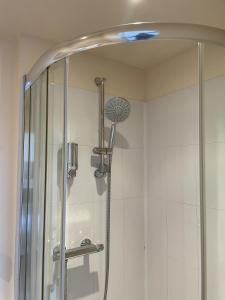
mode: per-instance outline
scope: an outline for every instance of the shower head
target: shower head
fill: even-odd
[[[116,97],[109,99],[105,105],[105,116],[112,122],[109,140],[109,149],[113,149],[115,137],[116,129],[116,124],[123,121],[128,118],[128,117],[130,113],[130,104],[126,99],[119,97]]]
[[[111,122],[116,123],[121,122],[128,118],[128,117],[130,113],[130,106],[129,102],[125,99],[120,97],[115,97],[108,100],[105,105],[105,115]]]

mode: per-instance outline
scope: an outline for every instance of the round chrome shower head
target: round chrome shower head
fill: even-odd
[[[116,123],[121,122],[128,118],[128,117],[130,113],[130,104],[126,99],[119,97],[115,97],[108,100],[105,105],[105,115],[111,122]]]

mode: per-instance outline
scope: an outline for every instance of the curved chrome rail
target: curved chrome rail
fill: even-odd
[[[225,46],[225,30],[202,25],[178,23],[141,22],[135,22],[137,23],[126,24],[118,26],[102,31],[88,35],[82,36],[69,41],[64,42],[50,49],[41,56],[26,76],[26,80],[25,87],[28,88],[48,66],[64,58],[76,53],[108,45],[131,42],[136,42],[140,40],[153,39],[175,39],[192,40],[198,42],[209,42]]]

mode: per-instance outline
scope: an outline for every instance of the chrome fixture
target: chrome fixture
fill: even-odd
[[[100,166],[96,169],[94,174],[96,178],[101,178],[105,176],[107,172],[107,166],[105,163],[105,155],[107,154],[107,150],[105,147],[105,135],[104,116],[104,112],[105,92],[105,78],[96,77],[95,79],[95,83],[98,88],[99,100],[99,130],[98,128],[99,136],[99,146],[94,148],[93,151],[94,154],[98,154],[100,159],[99,165]]]
[[[110,250],[111,220],[111,174],[112,156],[115,138],[116,128],[116,124],[123,121],[127,119],[130,113],[130,106],[129,102],[125,99],[120,97],[115,97],[110,99],[109,99],[105,105],[104,112],[105,110],[105,116],[112,122],[109,140],[108,147],[109,151],[108,158],[108,164],[107,181],[108,189],[107,187],[106,220],[106,238],[105,261],[105,282],[104,295],[103,300],[107,300],[108,286],[109,279],[110,259]]]
[[[130,111],[130,106],[129,102],[125,99],[120,97],[115,97],[108,100],[105,106],[105,116],[112,122],[109,140],[108,148],[112,150],[114,145],[116,129],[116,124],[125,120],[129,117]]]
[[[127,119],[130,113],[130,106],[129,102],[125,99],[120,97],[115,97],[108,100],[105,106],[105,115],[111,122],[116,123],[121,122]]]
[[[89,239],[90,243],[84,244],[86,243],[81,243],[81,246],[79,247],[66,250],[66,259],[69,259],[77,257],[82,256],[88,255],[100,252],[104,250],[104,245],[102,244],[92,244],[92,243]]]
[[[65,300],[69,299],[67,297],[67,289],[68,283],[67,285],[68,279],[68,275],[67,277],[68,273],[67,275],[68,265],[68,259],[65,259],[65,272],[64,287],[64,300]]]
[[[79,247],[68,249],[65,252],[65,260],[72,259],[78,257],[100,252],[104,250],[104,245],[102,244],[93,244],[91,240],[86,238],[87,239],[82,240],[80,246],[81,247]],[[58,246],[54,248],[53,253],[53,261],[58,261],[60,258],[60,251]]]
[[[65,250],[65,278],[64,282],[65,286],[64,291],[64,300],[67,300],[67,276],[68,264],[68,260],[71,259],[82,256],[84,256],[100,252],[104,250],[104,245],[102,244],[93,244],[91,240],[87,238],[86,238],[81,241],[80,247],[73,248]],[[53,261],[55,262],[60,260],[60,246],[56,246],[53,250]]]
[[[111,126],[110,134],[109,138],[109,142],[108,144],[109,150],[110,148],[112,153],[113,149],[115,141],[116,127],[116,123],[112,123]]]
[[[198,42],[207,42],[214,43],[218,45],[225,46],[225,31],[221,29],[198,24],[178,23],[143,22],[137,22],[135,23],[125,24],[94,33],[84,36],[78,37],[70,41],[63,42],[50,49],[40,57],[38,61],[34,65],[26,77],[26,80],[23,88],[28,89],[32,84],[47,67],[58,61],[74,54],[86,51],[92,49],[104,46],[125,43],[137,42],[141,40],[152,39],[158,39],[160,40],[165,39],[190,40]]]
[[[103,155],[107,155],[112,154],[112,152],[110,148],[104,148],[106,147],[102,148],[98,147],[94,147],[93,152],[95,154]]]
[[[78,169],[78,144],[76,143],[68,143],[68,157],[67,168],[68,178],[74,178]]]
[[[123,121],[127,119],[130,113],[130,106],[129,102],[125,99],[121,97],[114,97],[108,100],[105,105],[104,95],[105,91],[104,90],[104,86],[105,78],[95,78],[95,82],[98,87],[99,91],[99,147],[95,147],[92,152],[99,155],[100,159],[99,167],[96,169],[94,174],[96,178],[101,178],[105,176],[108,171],[108,163],[105,163],[105,156],[108,156],[112,154],[114,144],[116,129],[116,124]],[[105,141],[104,143],[105,138],[104,129],[105,131],[104,122],[104,118],[105,116],[112,122],[109,140],[108,147],[105,147]]]
[[[108,287],[109,279],[110,257],[110,246],[111,208],[111,173],[112,157],[115,138],[116,128],[117,123],[123,121],[127,119],[130,113],[130,106],[129,102],[125,99],[120,97],[115,97],[108,100],[106,104],[104,103],[105,85],[105,78],[101,78],[97,77],[99,78],[95,78],[95,82],[98,87],[99,93],[99,147],[95,147],[93,150],[93,154],[98,154],[100,158],[100,163],[94,174],[97,179],[104,178],[107,174],[107,184],[106,207],[106,226],[105,259],[105,281],[104,294],[103,299],[107,300]],[[112,122],[109,140],[108,147],[105,147],[105,143],[104,141],[105,137],[104,130],[105,132],[104,121],[105,116]]]

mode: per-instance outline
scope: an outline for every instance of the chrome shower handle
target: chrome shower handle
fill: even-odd
[[[100,252],[104,250],[104,244],[93,244],[91,240],[89,239],[83,239],[79,247],[68,249],[65,250],[65,260],[72,259],[78,257],[92,254]],[[53,255],[52,257],[54,262],[60,260],[60,246],[56,246],[53,250]]]

